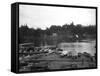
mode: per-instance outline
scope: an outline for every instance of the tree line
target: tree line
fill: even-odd
[[[29,42],[34,43],[35,46],[38,46],[48,44],[48,45],[51,44],[49,45],[56,44],[62,42],[73,42],[77,40],[82,41],[80,40],[87,39],[95,39],[96,37],[96,25],[94,25],[84,26],[80,24],[74,25],[73,21],[71,24],[65,24],[61,26],[59,25],[51,25],[51,27],[47,28],[44,30],[40,28],[35,29],[33,28],[29,28],[28,25],[21,25],[21,27],[19,27],[19,43],[25,43]],[[77,34],[78,38],[76,36]]]

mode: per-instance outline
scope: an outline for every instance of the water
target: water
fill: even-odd
[[[96,47],[95,49],[96,41],[89,41],[87,42],[79,42],[65,43],[61,43],[58,45],[62,50],[63,48],[63,53],[66,53],[70,51],[78,52],[76,54],[79,52],[81,53],[86,52],[92,55],[93,57],[96,52]]]

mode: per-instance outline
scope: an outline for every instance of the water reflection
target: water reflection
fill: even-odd
[[[80,53],[87,52],[87,53],[90,53],[91,55],[94,56],[94,54],[96,53],[95,45],[96,45],[96,41],[89,41],[89,42],[72,42],[72,43],[62,43],[58,45],[59,48],[63,49],[63,53],[65,53],[66,52],[66,53],[70,51],[76,51],[78,53],[79,51]],[[67,51],[67,52],[66,51]]]

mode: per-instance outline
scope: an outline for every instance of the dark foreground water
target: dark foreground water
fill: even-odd
[[[61,43],[57,46],[62,49],[63,49],[62,54],[65,54],[64,56],[54,53],[52,53],[48,54],[50,53],[44,54],[45,53],[41,54],[43,53],[37,54],[33,54],[29,56],[20,57],[22,58],[19,61],[19,69],[20,67],[19,71],[23,72],[24,71],[44,71],[42,70],[46,71],[45,70],[66,69],[70,69],[75,68],[73,69],[80,68],[91,68],[96,67],[96,60],[94,55],[96,52],[96,47],[95,49],[96,43],[96,41],[90,41],[86,42],[87,41],[83,42],[77,42],[65,43]],[[79,56],[77,54],[80,53],[84,53],[82,52],[86,52],[92,55],[90,56],[86,56],[82,54],[83,55]],[[65,55],[67,54],[71,51],[71,52],[75,52],[72,54],[76,54],[76,55],[77,56],[71,56],[71,57]]]

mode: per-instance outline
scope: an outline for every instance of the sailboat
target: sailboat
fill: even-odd
[[[77,34],[74,36],[77,38],[76,42],[78,42],[79,35]]]

